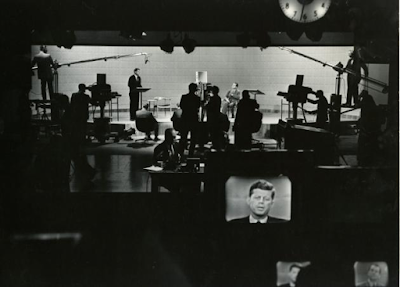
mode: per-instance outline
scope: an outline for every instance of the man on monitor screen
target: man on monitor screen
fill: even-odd
[[[268,215],[272,206],[273,206],[275,194],[275,189],[273,185],[269,182],[265,180],[259,180],[252,184],[249,191],[248,198],[245,200],[250,209],[250,215],[246,217],[234,219],[230,222],[239,223],[263,223],[261,224],[270,223],[278,223],[285,222],[285,220],[272,217]]]
[[[368,278],[367,281],[361,283],[356,286],[361,287],[366,287],[364,286],[371,287],[383,287],[384,285],[379,282],[379,281],[381,277],[381,267],[377,264],[372,264],[369,269],[367,274]]]

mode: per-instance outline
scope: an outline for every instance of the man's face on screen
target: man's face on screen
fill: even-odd
[[[297,280],[298,275],[300,271],[300,268],[296,267],[291,267],[293,268],[289,271],[288,275],[290,282],[295,283]]]
[[[262,218],[266,216],[269,212],[272,205],[273,204],[272,191],[268,190],[258,189],[254,189],[252,195],[247,200],[247,202],[250,208],[252,215],[256,218]]]
[[[373,281],[376,281],[380,279],[381,271],[379,266],[375,265],[371,265],[368,272],[368,278]]]

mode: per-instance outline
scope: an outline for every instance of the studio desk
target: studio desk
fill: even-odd
[[[144,169],[148,171],[151,178],[151,192],[156,193],[160,192],[160,187],[167,183],[173,182],[181,184],[181,190],[192,189],[189,191],[195,193],[201,191],[201,184],[205,179],[205,169],[202,163],[197,171],[190,171],[184,168],[180,164],[176,169],[172,170],[166,170],[159,167],[152,166]]]

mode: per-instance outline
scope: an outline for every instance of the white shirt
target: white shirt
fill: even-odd
[[[267,223],[268,217],[267,215],[265,218],[261,219],[255,219],[251,214],[249,217],[249,222],[251,223],[255,223],[259,222],[264,224]]]

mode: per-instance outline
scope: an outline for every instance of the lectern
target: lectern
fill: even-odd
[[[256,101],[256,96],[259,95],[265,95],[265,93],[261,92],[263,91],[252,89],[248,89],[248,92],[252,94],[254,94],[254,98]]]
[[[140,92],[139,93],[140,109],[142,109],[142,96],[143,92],[146,92],[151,89],[149,88],[138,87],[137,86],[136,91]]]

